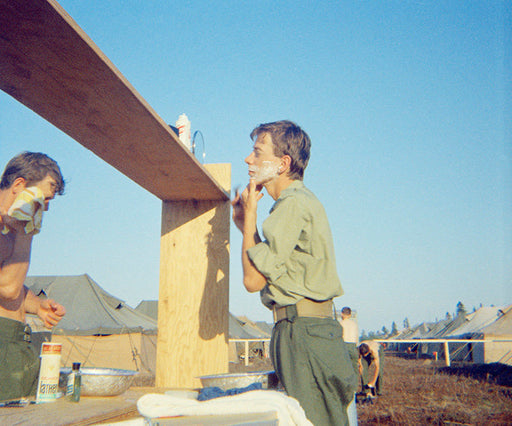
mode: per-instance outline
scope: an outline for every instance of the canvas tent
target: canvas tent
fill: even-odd
[[[54,299],[66,308],[66,315],[51,333],[51,341],[63,344],[62,365],[70,366],[72,362],[81,362],[84,366],[95,367],[105,367],[126,369],[155,373],[157,324],[154,319],[128,306],[121,300],[106,292],[87,274],[73,276],[31,276],[26,278],[25,285],[33,291],[38,297]],[[47,340],[50,335],[35,316],[27,319],[35,332],[41,332]]]
[[[501,307],[496,307],[492,306],[490,307],[482,307],[475,311],[465,316],[465,321],[458,327],[445,334],[446,337],[455,337],[460,338],[467,337],[469,338],[480,330],[496,321],[500,315]]]
[[[461,316],[464,320],[459,322],[458,326],[454,327],[444,332],[443,338],[451,339],[455,340],[460,339],[476,339],[479,331],[486,326],[489,325],[498,319],[501,308],[492,306],[490,307],[481,307],[477,310],[471,313]],[[450,343],[450,354],[451,360],[469,362],[473,361],[477,362],[474,358],[476,353],[482,350],[483,343]]]
[[[435,351],[439,357],[444,357],[445,344],[437,340],[443,340],[454,341],[449,343],[450,360],[480,363],[490,363],[497,362],[512,365],[512,305],[505,307],[481,307],[470,314],[461,314],[452,319],[447,319],[434,323],[423,323],[410,329],[404,330],[397,336],[391,336],[393,348],[402,351],[411,346],[417,347],[414,343],[399,343],[400,340],[418,339],[418,356],[427,354],[432,357]],[[459,342],[459,340],[474,340],[474,342]],[[438,341],[427,343],[430,339]],[[480,343],[476,340],[488,340]]]
[[[136,311],[141,313],[151,318],[156,321],[158,320],[158,301],[156,300],[144,300],[139,303],[135,309]]]
[[[264,322],[253,322],[245,317],[237,317],[231,313],[229,315],[229,339],[270,339],[272,326]],[[135,309],[138,312],[140,312],[152,318],[156,321],[158,317],[158,301],[154,300],[144,300],[139,303]],[[244,346],[240,343],[230,342],[229,347],[229,362],[238,362],[240,354],[244,353]],[[268,348],[261,342],[254,342],[250,344],[250,350],[266,353]]]
[[[493,340],[500,340],[502,341],[487,342],[480,344],[475,348],[473,358],[475,362],[484,363],[490,363],[497,362],[505,364],[512,365],[512,305],[498,311],[499,317],[492,323],[480,329],[477,333],[473,333],[472,338],[476,339]]]
[[[407,342],[401,343],[397,341],[403,340],[420,339],[429,332],[432,324],[430,323],[421,323],[412,327],[401,330],[397,335],[389,336],[389,339],[396,341],[388,345],[388,348],[394,350],[402,352],[411,351],[418,352],[418,344]]]
[[[229,337],[233,339],[246,339],[269,338],[271,333],[272,327],[270,324],[260,321],[261,322],[254,322],[243,316],[237,318],[236,316],[231,313],[229,315]],[[154,300],[144,300],[139,303],[135,309],[135,311],[139,312],[155,320],[156,321],[158,317],[158,301]]]

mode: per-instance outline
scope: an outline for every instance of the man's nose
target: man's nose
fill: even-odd
[[[250,155],[246,157],[244,161],[247,163],[245,164],[251,164],[253,156],[252,152]]]

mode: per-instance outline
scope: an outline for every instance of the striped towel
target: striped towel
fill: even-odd
[[[20,221],[26,222],[24,229],[27,234],[32,232],[35,234],[41,230],[44,207],[44,194],[38,187],[34,186],[26,189],[18,195],[14,202],[8,211],[8,216],[12,217]],[[3,227],[2,234],[7,234],[10,229],[6,226]]]

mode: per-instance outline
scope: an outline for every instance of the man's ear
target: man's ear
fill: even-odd
[[[13,194],[17,195],[26,189],[27,183],[26,179],[22,177],[17,177],[14,181],[10,188]]]
[[[279,171],[282,172],[289,171],[289,170],[291,166],[291,157],[288,155],[284,155],[280,160],[280,164]]]

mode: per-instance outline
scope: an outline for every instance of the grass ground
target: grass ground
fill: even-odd
[[[512,425],[512,388],[510,387],[512,378],[512,368],[504,365],[457,365],[450,368],[444,367],[444,361],[434,362],[430,360],[406,359],[387,354],[385,364],[383,394],[372,404],[358,404],[358,419],[360,425]]]
[[[479,365],[453,365],[449,368],[444,367],[444,361],[408,359],[386,353],[383,380],[383,395],[377,398],[373,404],[357,404],[359,425],[476,425],[512,425],[512,368],[501,364]],[[241,364],[231,366],[231,372],[265,370],[272,369],[269,360],[259,360],[246,367]]]
[[[383,380],[383,395],[378,397],[373,404],[357,404],[359,425],[398,425],[402,426],[441,425],[452,426],[468,425],[481,426],[512,425],[512,367],[501,364],[473,365],[452,364],[450,368],[444,367],[444,361],[409,359],[386,353]],[[246,367],[243,362],[236,364],[230,364],[230,372],[241,372],[271,370],[272,366],[268,359],[256,359]],[[149,382],[140,385],[152,386]]]

